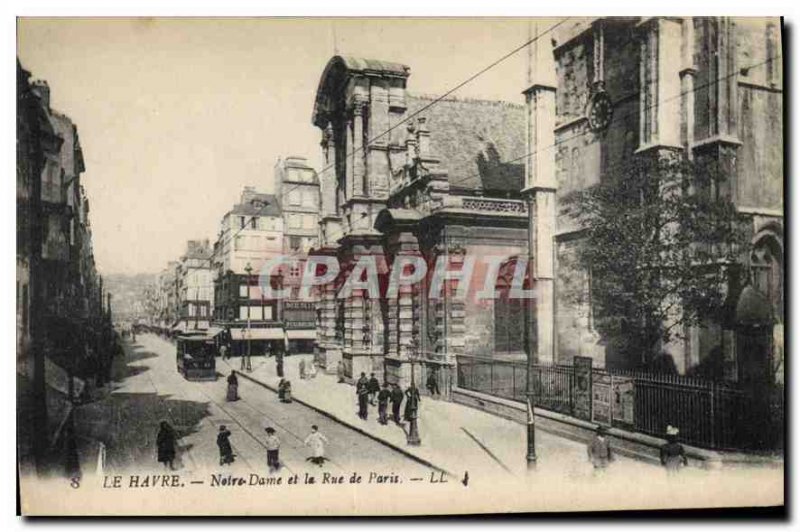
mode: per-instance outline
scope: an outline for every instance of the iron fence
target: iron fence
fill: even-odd
[[[639,372],[611,371],[593,368],[592,375],[591,421],[663,438],[667,425],[676,426],[680,432],[679,439],[685,443],[701,447],[724,450],[761,449],[782,447],[783,407],[783,393],[775,393],[762,399],[730,385],[712,381],[676,375],[664,375]],[[458,356],[457,361],[457,387],[524,403],[526,399],[527,362],[476,357]],[[533,364],[532,369],[532,396],[535,407],[578,417],[581,413],[575,404],[579,394],[574,366]]]

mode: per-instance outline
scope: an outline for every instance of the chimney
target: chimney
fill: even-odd
[[[419,117],[417,121],[418,122],[417,133],[418,151],[420,159],[427,159],[430,155],[430,133],[426,124],[426,117]]]
[[[410,169],[414,166],[416,159],[418,155],[417,150],[417,142],[416,127],[412,122],[407,125],[407,134],[405,143],[406,147],[406,167]]]
[[[33,92],[42,102],[46,109],[50,109],[50,91],[48,83],[44,80],[36,80],[31,83],[31,88]]]
[[[241,204],[246,204],[250,203],[257,193],[254,186],[244,186],[241,197]]]

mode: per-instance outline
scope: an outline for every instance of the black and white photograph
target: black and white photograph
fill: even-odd
[[[785,179],[785,22],[780,16],[289,17],[19,17],[16,21],[16,443],[20,511],[23,516],[399,516],[783,507],[787,434]]]

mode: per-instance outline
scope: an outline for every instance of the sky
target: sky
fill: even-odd
[[[87,171],[81,177],[89,199],[96,262],[101,274],[157,273],[183,253],[188,239],[215,238],[221,218],[237,200],[243,186],[252,185],[270,193],[274,165],[279,157],[304,156],[320,170],[320,131],[310,122],[315,94],[325,64],[335,53],[404,63],[412,68],[407,90],[419,94],[442,94],[528,40],[531,29],[528,19],[253,19],[60,19],[26,18],[18,20],[18,58],[35,79],[45,79],[51,87],[51,107],[71,117],[78,128]],[[524,103],[528,59],[524,49],[455,92],[452,96],[495,99]],[[539,21],[542,29],[554,21]]]

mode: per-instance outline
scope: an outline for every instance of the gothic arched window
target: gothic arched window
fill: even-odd
[[[777,241],[771,235],[758,240],[751,253],[750,260],[752,272],[752,279],[754,288],[766,296],[772,306],[773,318],[776,322],[783,322],[784,307],[783,268],[782,250]]]

